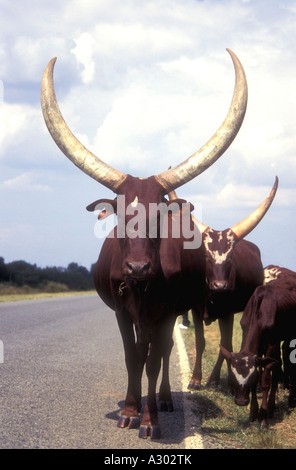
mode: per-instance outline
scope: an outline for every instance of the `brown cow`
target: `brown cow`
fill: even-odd
[[[70,131],[61,114],[55,96],[53,84],[53,69],[56,58],[50,61],[43,76],[41,99],[43,114],[48,128],[55,142],[68,158],[84,172],[117,194],[117,201],[103,201],[109,206],[103,210],[102,216],[107,215],[112,207],[118,214],[118,227],[105,239],[94,273],[95,286],[99,294],[109,307],[115,311],[123,341],[128,377],[128,385],[124,408],[118,423],[119,427],[138,427],[140,423],[139,415],[141,403],[141,377],[145,363],[148,380],[148,395],[141,423],[140,437],[160,438],[160,433],[156,403],[156,383],[163,359],[163,375],[159,397],[165,408],[172,409],[168,374],[168,364],[172,343],[172,332],[176,315],[202,301],[204,282],[204,263],[203,246],[198,249],[188,248],[183,244],[193,242],[196,234],[190,231],[193,227],[191,216],[187,216],[187,231],[191,236],[184,236],[183,230],[186,220],[181,215],[190,213],[190,207],[178,214],[173,209],[167,219],[167,237],[159,236],[164,227],[161,218],[154,215],[152,222],[150,215],[151,205],[166,205],[165,195],[189,181],[204,171],[222,155],[236,136],[244,117],[247,101],[247,86],[244,71],[237,57],[229,50],[235,68],[236,80],[232,102],[226,118],[214,136],[198,151],[178,166],[148,178],[136,178],[114,169],[87,150]],[[88,210],[94,210],[97,205],[102,210],[102,200],[88,206]],[[179,236],[172,232],[177,225],[181,231]],[[139,207],[137,224],[134,219]],[[151,225],[154,231],[150,237]]]
[[[233,315],[244,310],[256,287],[262,284],[264,276],[259,248],[252,243],[242,239],[254,229],[263,218],[273,201],[278,187],[278,178],[277,178],[269,195],[254,212],[242,221],[230,228],[222,231],[214,230],[193,217],[195,223],[202,235],[203,244],[205,249],[206,265],[206,275],[205,308],[202,313],[196,308],[192,309],[195,328],[196,354],[196,359],[194,371],[188,387],[195,390],[199,390],[201,386],[202,372],[202,357],[205,347],[204,323],[209,324],[218,318],[220,331],[220,344],[232,352]],[[207,382],[207,386],[217,386],[220,378],[220,373],[224,358],[220,350],[219,355],[215,366]],[[177,198],[176,192],[171,192],[169,196],[172,201]]]
[[[235,404],[243,406],[248,405],[250,390],[252,395],[250,415],[251,420],[259,419],[262,426],[266,426],[268,415],[272,414],[275,404],[275,396],[281,372],[280,341],[286,341],[290,344],[296,338],[296,273],[285,268],[272,265],[265,268],[265,285],[258,287],[249,301],[241,319],[243,334],[241,348],[238,353],[229,352],[221,345],[221,351],[231,363],[231,378],[235,391]],[[259,412],[256,393],[256,389],[259,378],[258,367],[264,368],[261,376],[262,402]],[[290,404],[295,397],[291,396]],[[296,389],[291,389],[292,393]]]
[[[243,239],[252,231],[263,218],[273,201],[278,187],[278,179],[277,177],[270,194],[257,209],[242,221],[230,228],[222,231],[217,231],[194,219],[201,232],[206,252],[206,275],[207,291],[206,306],[203,317],[207,325],[218,318],[220,333],[220,343],[232,352],[233,315],[244,310],[249,299],[257,286],[261,285],[263,281],[263,269],[259,247]],[[203,322],[198,311],[193,308],[193,317],[195,322],[196,340],[201,345],[197,347],[197,358],[201,357],[196,365],[189,387],[194,389],[199,388],[201,377],[201,358],[205,344],[203,330]],[[207,386],[217,386],[224,357],[219,351],[219,356],[212,372],[207,382]]]

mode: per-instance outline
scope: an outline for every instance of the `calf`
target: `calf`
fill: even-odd
[[[248,405],[250,390],[252,395],[250,415],[251,420],[258,418],[262,426],[266,426],[268,415],[272,414],[275,404],[275,395],[281,371],[280,342],[285,340],[290,344],[296,335],[296,273],[287,269],[272,265],[265,269],[265,284],[257,288],[248,303],[241,320],[243,334],[241,348],[239,353],[232,353],[222,346],[221,351],[230,362],[230,379],[235,390],[235,404],[243,406]],[[262,402],[260,410],[258,408],[256,389],[259,379],[258,367],[263,367],[261,378]]]

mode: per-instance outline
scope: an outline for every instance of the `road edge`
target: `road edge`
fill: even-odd
[[[191,377],[191,373],[188,356],[185,346],[184,341],[177,321],[174,328],[174,336],[178,354],[180,366],[182,387],[183,399],[184,414],[185,428],[185,449],[205,449],[201,433],[197,429],[197,423],[198,419],[196,415],[192,412],[191,406],[189,402],[188,397],[191,393],[187,388],[189,382]]]

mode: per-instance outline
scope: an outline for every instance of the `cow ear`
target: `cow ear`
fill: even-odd
[[[170,207],[174,210],[172,210],[173,213],[177,211],[179,211],[176,208],[177,204],[179,206],[179,210],[188,210],[188,208],[191,213],[194,209],[194,205],[191,203],[183,199],[177,198],[178,199],[174,199],[167,201],[166,202],[166,203],[169,209]]]
[[[115,211],[117,207],[117,198],[116,198],[113,200],[103,198],[105,199],[100,199],[95,201],[87,206],[86,209],[87,211],[91,211],[100,210],[104,208],[104,205],[108,205],[112,206]]]
[[[231,355],[232,353],[230,352],[224,347],[220,344],[220,350],[224,357],[229,360],[231,359]]]
[[[104,199],[100,199],[88,205],[86,208],[89,211],[96,211],[101,210],[101,211],[98,215],[98,219],[100,220],[105,218],[117,212],[117,198],[113,199],[115,200]]]

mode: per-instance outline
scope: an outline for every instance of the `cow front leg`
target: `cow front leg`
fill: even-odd
[[[259,409],[257,397],[257,384],[256,384],[252,387],[251,391],[251,395],[250,414],[250,420],[251,422],[255,421],[258,417],[259,413]]]
[[[269,365],[267,365],[264,369],[262,376],[261,386],[262,390],[262,401],[259,413],[259,418],[260,424],[262,428],[267,427],[268,411],[269,413],[268,406],[268,395],[271,385],[271,369]]]
[[[125,314],[121,313],[116,315],[123,342],[128,379],[128,384],[124,407],[118,421],[117,426],[121,428],[138,428],[140,425],[141,397],[141,382],[143,369],[147,353],[148,346],[141,345],[141,347],[136,345],[133,324]]]
[[[232,352],[232,341],[233,329],[234,315],[230,314],[225,317],[219,318],[220,337],[221,345],[229,351]],[[221,368],[225,357],[220,349],[217,361],[209,378],[206,385],[208,387],[212,386],[217,387],[219,383],[220,379]],[[228,378],[229,376],[230,360],[226,359],[228,368]],[[231,392],[231,387],[228,382],[228,387]]]
[[[174,344],[173,337],[173,331],[175,323],[176,318],[172,317],[168,323],[166,327],[163,327],[162,340],[162,378],[159,390],[158,401],[158,410],[164,412],[173,412],[173,403],[172,399],[170,383],[169,378],[169,362],[172,348]]]
[[[272,370],[271,388],[270,389],[268,401],[268,417],[272,417],[276,407],[275,403],[276,401],[276,395],[278,390],[278,386],[280,378],[281,373],[281,369],[280,365],[277,363],[273,365]]]
[[[200,315],[199,312],[192,308],[192,314],[194,323],[195,331],[195,348],[196,352],[195,365],[191,379],[188,386],[188,389],[196,390],[200,390],[201,386],[202,374],[202,357],[205,347],[204,325],[203,320]]]
[[[145,405],[141,424],[139,433],[139,437],[145,439],[149,437],[152,439],[159,439],[161,436],[161,432],[159,423],[158,418],[158,414],[156,398],[156,388],[157,380],[159,375],[161,364],[161,354],[158,347],[155,343],[150,343],[150,351],[146,361],[146,370],[148,381],[148,391],[147,400]]]

